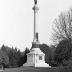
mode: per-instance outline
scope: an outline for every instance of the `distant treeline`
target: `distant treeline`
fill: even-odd
[[[40,44],[39,47],[45,54],[45,62],[49,64],[50,66],[54,67],[61,66],[65,66],[72,65],[72,45],[70,41],[66,40],[63,40],[60,42],[59,43],[57,46],[53,46],[53,45],[49,47],[47,44]],[[14,68],[23,66],[24,62],[25,64],[27,60],[27,53],[28,53],[31,51],[27,48],[24,49],[26,50],[22,52],[16,48],[11,47],[13,48],[11,48],[7,46],[3,45],[2,46],[0,49],[0,66],[4,68]]]
[[[13,48],[11,48],[7,46],[3,45],[2,46],[0,50],[0,67],[13,68],[22,66],[26,61],[27,60],[27,56],[26,55],[29,51],[29,49],[28,48],[24,49],[26,50],[22,52],[16,48],[11,47]]]
[[[1,67],[10,68],[14,68],[18,67],[23,66],[24,62],[25,64],[27,60],[27,53],[29,53],[31,51],[27,48],[24,49],[26,50],[22,52],[16,48],[11,47],[13,48],[11,48],[7,46],[3,45],[2,46],[0,49],[0,65]],[[45,54],[45,59],[46,63],[50,63],[50,59],[48,58],[51,58],[51,52],[52,54],[50,47],[45,44],[40,44],[40,48]]]

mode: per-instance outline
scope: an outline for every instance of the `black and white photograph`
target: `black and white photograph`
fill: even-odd
[[[70,0],[0,0],[0,72],[72,72],[72,36],[72,1]]]

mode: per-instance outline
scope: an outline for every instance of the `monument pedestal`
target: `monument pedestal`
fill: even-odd
[[[27,61],[24,65],[23,63],[23,66],[28,66],[41,67],[50,67],[49,64],[45,63],[45,54],[38,48],[34,48],[30,51],[31,52],[27,54]]]

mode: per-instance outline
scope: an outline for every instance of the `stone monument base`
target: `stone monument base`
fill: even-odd
[[[28,66],[41,67],[50,67],[49,64],[45,63],[45,54],[38,48],[34,48],[30,51],[31,52],[27,54],[27,61],[24,65],[23,63],[23,66]]]

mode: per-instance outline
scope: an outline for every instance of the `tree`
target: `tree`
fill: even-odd
[[[8,55],[9,57],[9,62],[10,60],[9,65],[9,67],[15,68],[13,67],[19,67],[20,66],[19,63],[21,60],[21,56],[22,58],[20,50],[17,50],[17,48],[13,49],[15,48],[12,48],[9,53]]]
[[[21,60],[19,64],[22,65],[25,63],[26,63],[27,59],[27,53],[31,52],[30,51],[27,47],[23,53],[22,58],[21,56]]]
[[[5,66],[9,64],[9,59],[7,55],[4,51],[0,50],[0,65],[2,66],[3,70]]]
[[[66,39],[70,41],[72,41],[72,9],[71,9],[66,12],[61,13],[58,18],[59,19],[55,19],[54,22],[55,28],[53,28],[54,33],[53,34],[52,40],[55,42],[58,42],[62,40],[66,40]]]
[[[49,61],[51,58],[51,51],[49,46],[45,44],[40,44],[40,48],[45,55],[45,62],[49,64],[50,61]],[[50,59],[49,60],[49,58],[50,58]]]
[[[68,40],[62,40],[58,45],[56,49],[54,55],[54,59],[56,63],[57,61],[57,65],[63,65],[65,61],[68,61],[70,59],[71,55],[72,45],[70,41]]]
[[[14,47],[11,48],[7,46],[3,45],[2,44],[1,50],[6,53],[6,54],[9,58],[9,63],[7,67],[17,67],[21,66],[20,61],[21,63],[21,58],[22,56],[20,50],[16,49],[18,48],[12,48]]]
[[[51,52],[51,56],[49,58],[49,62],[50,66],[55,67],[56,66],[56,62],[54,60],[54,55],[56,48],[54,45],[51,45],[50,48]]]

